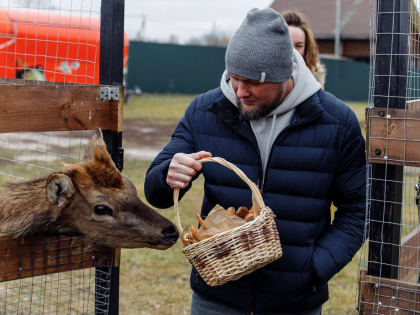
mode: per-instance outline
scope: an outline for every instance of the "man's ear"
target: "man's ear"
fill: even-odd
[[[71,180],[68,176],[64,174],[54,173],[49,176],[47,180],[47,197],[48,201],[58,206],[64,205],[70,201],[75,192],[75,188]]]

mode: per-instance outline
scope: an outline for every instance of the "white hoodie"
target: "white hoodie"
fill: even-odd
[[[311,72],[307,67],[301,55],[294,49],[294,60],[292,77],[294,81],[294,86],[291,92],[285,98],[282,103],[266,116],[257,120],[251,120],[250,123],[257,140],[261,157],[264,177],[269,155],[273,144],[278,135],[288,126],[293,115],[296,107],[319,90],[321,86],[314,77]],[[222,76],[220,85],[223,93],[231,103],[238,107],[236,94],[233,89],[229,76],[226,69]]]

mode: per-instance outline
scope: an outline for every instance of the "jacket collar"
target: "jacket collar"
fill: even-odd
[[[324,108],[321,104],[320,98],[323,97],[325,92],[321,89],[320,89],[310,97],[308,98],[299,105],[297,106],[294,114],[291,120],[290,126],[293,126],[305,124],[317,118],[324,112]]]
[[[238,108],[235,106],[222,94],[211,106],[210,111],[214,113],[228,125],[232,127],[235,131],[256,143],[256,140],[251,128],[249,122],[245,120],[239,112]],[[294,114],[291,120],[290,126],[295,126],[307,123],[319,117],[324,111],[320,100],[324,95],[324,91],[321,89],[297,106]]]
[[[258,147],[256,138],[250,126],[249,121],[245,120],[240,113],[237,107],[235,106],[222,94],[220,98],[215,101],[210,108],[210,111],[216,114],[216,115],[236,132],[240,135],[246,138]]]

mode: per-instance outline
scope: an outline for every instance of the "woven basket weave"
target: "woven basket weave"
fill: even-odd
[[[221,285],[229,281],[238,279],[278,259],[282,256],[282,251],[279,237],[274,218],[275,216],[271,209],[265,206],[260,192],[257,186],[251,181],[247,177],[241,170],[234,165],[221,158],[215,157],[201,159],[200,163],[211,162],[216,162],[230,169],[234,172],[248,185],[252,192],[252,201],[254,212],[256,216],[254,220],[232,229],[228,231],[222,232],[211,237],[183,248],[183,253],[195,268],[206,283],[210,286],[216,286]],[[178,204],[179,194],[179,189],[174,189],[173,195],[177,221],[180,231],[182,231],[182,226],[180,221]]]

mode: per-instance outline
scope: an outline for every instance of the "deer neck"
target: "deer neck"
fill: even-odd
[[[46,191],[47,177],[30,181],[8,184],[0,188],[0,233],[12,234],[18,236],[43,232],[51,230],[51,226],[57,219],[60,213],[60,208],[48,201],[46,195]]]

